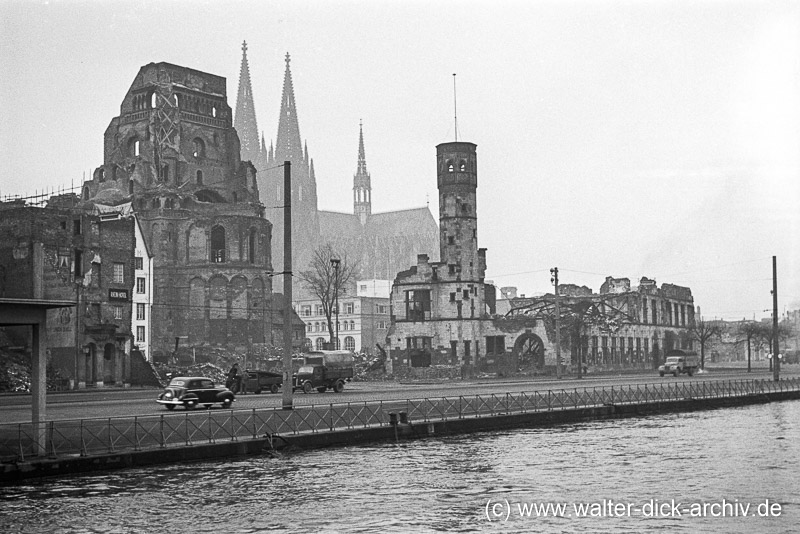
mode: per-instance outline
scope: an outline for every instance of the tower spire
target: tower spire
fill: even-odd
[[[363,134],[363,125],[360,119],[359,128],[359,141],[357,171],[354,177],[354,184],[353,188],[354,194],[354,212],[359,218],[362,225],[366,223],[367,219],[371,213],[371,179],[366,164]]]
[[[234,126],[240,138],[240,145],[241,159],[256,162],[259,158],[259,137],[253,98],[247,53],[247,43],[243,40],[242,49],[242,58],[239,83],[234,121]]]
[[[279,161],[291,161],[298,164],[305,159],[299,129],[290,65],[290,55],[287,51],[285,58],[286,65],[279,122],[275,151],[275,158]]]

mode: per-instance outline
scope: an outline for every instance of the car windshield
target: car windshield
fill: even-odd
[[[669,357],[668,359],[667,357],[666,363],[670,364],[671,363],[679,363],[681,360],[681,358],[675,357]]]
[[[313,366],[303,366],[298,369],[298,374],[313,374],[314,369]]]
[[[186,381],[183,379],[172,379],[169,385],[169,386],[173,386],[182,387],[186,385]]]

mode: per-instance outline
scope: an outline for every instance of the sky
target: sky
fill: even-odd
[[[597,293],[606,276],[629,278],[634,287],[642,277],[690,287],[703,317],[733,320],[771,317],[772,257],[777,257],[778,313],[800,308],[800,2],[788,1],[400,1],[68,1],[0,1],[0,162],[0,198],[75,186],[103,162],[103,134],[141,65],[164,61],[227,77],[228,104],[235,110],[242,42],[246,40],[258,126],[269,144],[276,137],[285,57],[289,52],[301,134],[315,163],[320,209],[352,213],[352,179],[357,167],[359,122],[363,123],[367,166],[372,178],[373,213],[428,205],[437,219],[436,144],[458,140],[478,144],[478,245],[487,248],[487,280],[530,296],[552,290],[549,269],[558,266],[560,282],[589,286]]]

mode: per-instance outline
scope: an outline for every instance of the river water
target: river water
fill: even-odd
[[[282,454],[276,458],[262,456],[243,459],[128,470],[0,488],[0,532],[80,532],[103,533],[152,532],[597,532],[701,532],[724,533],[797,532],[800,527],[800,402],[789,401],[735,408],[446,437]]]

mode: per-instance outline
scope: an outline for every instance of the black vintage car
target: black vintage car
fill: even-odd
[[[200,405],[210,408],[214,403],[220,403],[223,408],[230,408],[235,399],[234,393],[223,386],[215,386],[211,379],[203,377],[175,377],[158,397],[157,403],[162,404],[169,410],[173,410],[177,406],[184,406],[187,410],[192,409]]]

